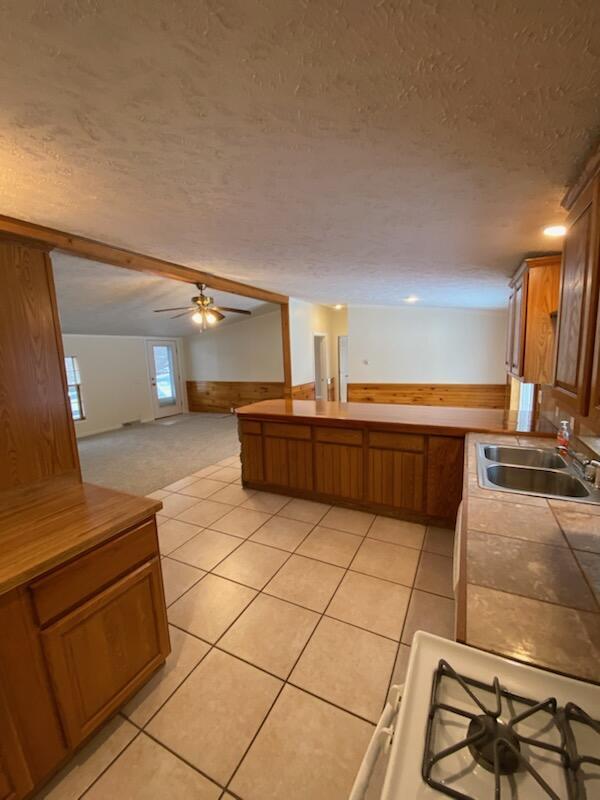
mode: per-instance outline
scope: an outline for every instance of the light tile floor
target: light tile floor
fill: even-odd
[[[451,585],[453,532],[336,507],[241,488],[239,459],[233,456],[152,494],[165,504],[157,519],[172,648],[167,664],[38,796],[58,800],[118,798],[124,800],[239,798],[253,800],[345,800],[391,685],[404,679],[413,633],[420,628],[452,639],[455,613]]]

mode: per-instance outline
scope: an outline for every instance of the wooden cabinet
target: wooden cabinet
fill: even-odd
[[[511,281],[511,292],[509,300],[506,354],[506,367],[509,374],[528,383],[546,384],[551,381],[554,358],[555,320],[558,303],[560,276],[560,255],[526,259]]]
[[[599,182],[596,178],[580,195],[569,212],[568,229],[564,244],[554,380],[554,394],[561,407],[577,415],[586,416],[589,412],[591,387],[594,383],[594,405],[599,404],[598,375],[592,376],[592,364],[597,322],[598,294],[599,252],[598,246]]]
[[[335,496],[345,499],[361,498],[363,494],[363,431],[321,427],[316,427],[315,432],[315,489],[322,494]]]
[[[0,689],[0,800],[17,800],[31,791],[35,787],[27,765],[19,737],[1,688]]]
[[[0,691],[0,800],[22,797],[45,782],[63,761],[134,693],[164,661],[170,649],[155,518],[149,519],[28,583],[0,596]]]
[[[367,498],[369,502],[417,513],[424,512],[425,489],[424,484],[425,466],[424,445],[426,437],[415,435],[373,431],[369,433],[368,464],[368,489]]]
[[[311,426],[274,423],[263,423],[264,442],[264,478],[267,483],[291,489],[307,490],[313,488],[313,466],[311,436]]]
[[[339,419],[332,425],[313,423],[284,423],[242,418],[239,424],[244,485],[254,488],[275,491],[328,503],[338,502],[377,513],[443,524],[453,524],[462,493],[463,455],[464,435],[439,436],[380,429],[372,423],[342,426]],[[257,458],[257,450],[262,451],[263,477],[251,477]]]
[[[162,587],[159,559],[155,558],[132,572],[62,618],[43,632],[43,643],[52,680],[70,746],[75,747],[122,705],[127,698],[148,679],[164,660],[168,647],[168,635],[161,601]]]

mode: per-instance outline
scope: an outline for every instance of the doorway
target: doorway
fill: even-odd
[[[177,344],[176,340],[160,339],[147,340],[148,364],[153,405],[155,419],[174,415],[182,413],[183,407],[180,384],[180,374]]]
[[[315,376],[315,400],[327,400],[327,368],[326,335],[314,333],[314,354]]]
[[[339,380],[339,402],[347,402],[348,370],[348,338],[347,334],[342,336],[338,336],[338,358]]]

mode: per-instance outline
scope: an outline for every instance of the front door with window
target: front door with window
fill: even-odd
[[[147,342],[150,379],[154,408],[155,418],[159,418],[182,413],[182,399],[180,395],[179,369],[178,362],[177,343],[172,340],[152,340]]]

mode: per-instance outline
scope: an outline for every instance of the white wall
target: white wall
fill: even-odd
[[[98,335],[83,335],[63,334],[64,356],[76,356],[80,367],[82,401],[86,419],[75,423],[77,436],[81,437],[117,428],[125,422],[136,420],[148,421],[154,419],[152,400],[150,392],[146,355],[146,341],[143,337]]]
[[[283,381],[283,364],[280,310],[252,317],[184,338],[184,348],[187,379],[199,381],[247,381],[278,382]]]
[[[349,383],[504,383],[506,378],[504,366],[507,315],[506,311],[471,310],[448,308],[350,307],[348,313]]]
[[[346,334],[347,329],[346,309],[337,310],[324,306],[290,298],[289,306],[290,310],[290,330],[292,365],[292,384],[297,385],[313,382],[315,378],[313,337],[315,333],[326,334],[328,355],[327,376],[337,378],[338,368],[337,343],[337,336]]]

